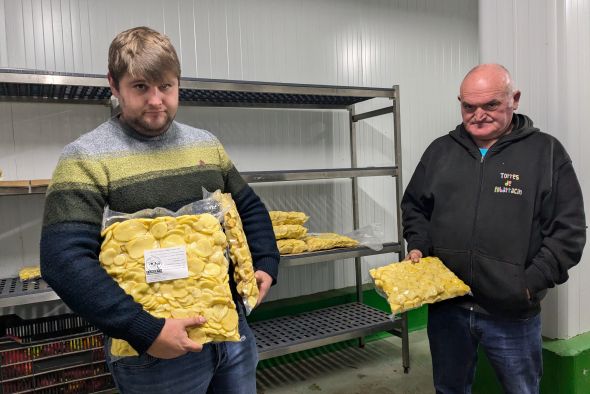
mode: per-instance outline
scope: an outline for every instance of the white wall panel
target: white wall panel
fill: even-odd
[[[480,49],[482,62],[496,62],[504,64],[511,70],[517,86],[522,92],[519,111],[530,116],[541,130],[555,136],[564,144],[572,159],[586,199],[586,213],[590,212],[590,180],[588,176],[590,169],[590,158],[586,153],[590,147],[590,137],[586,128],[590,121],[590,66],[590,0],[493,0],[480,1]],[[543,304],[543,335],[555,338],[568,338],[590,330],[590,288],[586,285],[590,279],[589,255],[587,251],[578,266],[570,270],[570,280],[550,292]]]
[[[369,0],[365,1],[343,0],[129,0],[125,1],[53,0],[0,0],[0,44],[6,42],[5,54],[0,47],[0,67],[19,67],[101,74],[106,74],[108,45],[117,32],[138,25],[148,25],[169,35],[179,52],[184,77],[255,80],[293,83],[387,87],[398,83],[401,87],[404,181],[408,181],[425,147],[435,138],[453,128],[460,120],[456,96],[461,78],[478,60],[477,3],[469,0]],[[287,169],[350,166],[347,111],[212,109],[186,107],[179,111],[178,120],[210,130],[219,137],[240,170]],[[58,157],[52,145],[43,156],[28,143],[33,138],[60,135],[55,144],[61,145],[100,122],[109,113],[106,108],[82,106],[52,106],[9,103],[0,105],[0,114],[9,114],[11,121],[6,125],[0,124],[0,153],[10,155],[0,160],[9,177],[46,177]],[[339,180],[335,182],[256,185],[256,189],[268,206],[274,209],[302,209],[310,215],[309,230],[347,232],[352,230],[350,180]],[[271,299],[322,291],[352,285],[355,279],[351,260],[282,269],[279,285],[272,291]],[[394,179],[389,178],[360,179],[361,225],[382,222],[387,240],[396,240]],[[393,120],[390,115],[360,122],[357,127],[360,165],[393,165]],[[364,260],[364,279],[368,280],[367,268],[394,260],[396,255],[370,257]],[[11,226],[0,230],[1,235],[21,223],[29,223],[29,216],[12,212]],[[13,251],[10,260],[24,264],[23,252]],[[39,165],[27,165],[28,154],[37,154]],[[367,110],[390,103],[383,101],[361,106]],[[79,122],[66,112],[71,108],[84,119]],[[26,204],[12,198],[1,204]],[[70,118],[71,125],[64,130],[60,123]]]
[[[26,179],[45,179],[50,178],[60,153],[65,145],[75,139],[85,131],[108,119],[109,111],[106,107],[93,105],[78,105],[35,103],[22,103],[18,104],[0,103],[0,110],[0,152],[0,166],[3,170],[5,180]],[[39,242],[44,199],[41,195],[0,197],[0,259],[1,265],[0,278],[16,276],[21,266],[39,265]]]
[[[6,34],[5,33],[0,35],[0,64],[7,64],[8,62]],[[6,23],[5,18],[0,18],[0,32],[6,32]],[[5,15],[6,13],[4,0],[0,0],[0,15]]]

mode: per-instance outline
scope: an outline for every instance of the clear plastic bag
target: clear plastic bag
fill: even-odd
[[[426,257],[415,263],[409,261],[396,262],[382,267],[370,269],[370,275],[374,282],[377,293],[385,298],[388,302],[392,311],[392,318],[395,314],[408,311],[424,305],[468,294],[470,288],[463,282],[436,257]]]
[[[118,283],[124,291],[130,295],[152,315],[163,318],[182,318],[200,315],[207,319],[204,325],[187,329],[190,338],[199,343],[230,341],[239,341],[238,316],[229,285],[229,263],[227,255],[228,243],[221,224],[225,212],[218,201],[213,198],[206,198],[187,205],[175,212],[162,208],[149,209],[127,214],[105,209],[102,234],[104,238],[99,258],[101,265]],[[138,354],[125,340],[113,339],[110,352],[115,356],[130,356]]]
[[[134,213],[123,213],[111,210],[109,206],[105,207],[102,223],[102,230],[117,222],[133,219],[145,218],[146,219],[152,219],[165,216],[174,217],[207,213],[211,214],[222,223],[224,214],[219,201],[211,197],[211,193],[206,193],[209,195],[201,200],[189,203],[176,211],[172,211],[165,208],[159,207],[141,210]]]
[[[384,236],[383,225],[376,222],[371,224],[364,226],[345,235],[359,242],[359,245],[364,246],[376,251],[379,251],[383,249],[383,241]]]

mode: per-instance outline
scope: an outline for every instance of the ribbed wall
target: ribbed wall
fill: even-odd
[[[401,86],[403,178],[407,182],[428,142],[452,129],[460,120],[456,97],[461,76],[478,61],[477,3],[469,0],[386,1],[382,0],[262,0],[156,1],[152,0],[102,1],[62,1],[0,0],[0,67],[106,74],[106,50],[116,32],[144,23],[170,35],[182,60],[183,76],[211,78],[380,87]],[[184,107],[179,113],[178,120],[209,129],[221,139],[240,170],[287,169],[350,166],[347,111],[212,109]],[[0,103],[0,165],[5,171],[5,179],[48,178],[63,145],[109,116],[108,107],[83,105]],[[271,209],[304,209],[310,216],[310,231],[352,231],[350,180],[255,186]],[[41,196],[0,198],[0,250],[2,262],[0,276],[14,276],[21,265],[36,263]],[[273,289],[270,299],[311,293],[354,284],[354,276],[351,261],[287,268],[280,271],[280,284]],[[361,225],[376,222],[384,224],[386,239],[395,240],[395,192],[393,179],[361,179]],[[361,122],[358,128],[359,165],[393,165],[393,120],[390,115]],[[366,259],[363,271],[366,281],[368,265],[383,264],[397,257],[389,255]]]
[[[565,146],[572,159],[585,196],[587,221],[590,214],[590,180],[587,175],[590,170],[590,136],[588,129],[590,120],[590,0],[493,0],[479,1],[480,47],[482,62],[498,62],[507,66],[512,72],[517,86],[522,92],[519,111],[528,114],[542,130],[556,136]],[[590,330],[590,265],[590,254],[587,247],[581,263],[569,271],[570,280],[550,292],[543,305],[543,335],[554,338],[568,338]]]

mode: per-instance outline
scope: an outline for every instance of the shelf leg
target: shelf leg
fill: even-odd
[[[407,312],[402,313],[401,329],[402,351],[402,362],[404,370],[404,373],[408,373],[410,368],[410,358],[409,345],[408,322],[408,317]]]

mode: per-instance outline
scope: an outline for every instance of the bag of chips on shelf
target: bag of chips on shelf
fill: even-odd
[[[269,213],[273,226],[283,225],[287,224],[296,225],[304,225],[309,218],[304,212],[294,211],[269,211]]]
[[[281,239],[277,241],[277,246],[281,255],[302,253],[307,251],[307,245],[304,240],[294,239]]]
[[[307,228],[301,225],[295,224],[285,224],[281,225],[273,225],[273,230],[275,234],[275,238],[278,240],[283,239],[299,239],[307,234]]]
[[[352,247],[360,245],[358,241],[346,236],[333,233],[312,233],[303,238],[303,240],[306,244],[308,251],[316,251],[336,248],[345,247]]]
[[[26,266],[28,267],[24,267],[19,270],[19,278],[21,281],[30,280],[35,280],[41,278],[40,266]]]
[[[207,199],[187,205],[175,213],[159,207],[130,214],[126,214],[105,210],[102,233],[103,238],[99,261],[108,274],[116,280],[122,289],[154,316],[164,318],[184,318],[197,315],[204,316],[207,320],[202,326],[189,328],[187,333],[191,339],[199,343],[230,341],[239,341],[238,315],[229,286],[228,261],[226,257],[227,239],[221,224],[224,214],[218,201]],[[113,338],[111,351],[114,356],[130,356],[138,354],[126,341]]]
[[[421,258],[417,264],[410,261],[403,261],[372,269],[369,272],[375,284],[378,293],[387,299],[393,314],[404,312],[427,304],[464,295],[471,289],[443,264],[441,260],[435,257]]]

